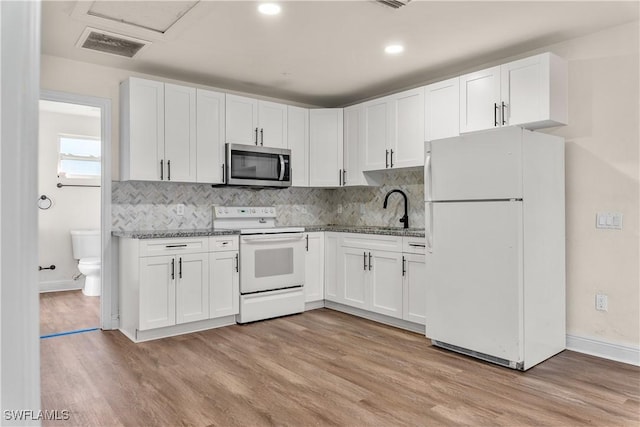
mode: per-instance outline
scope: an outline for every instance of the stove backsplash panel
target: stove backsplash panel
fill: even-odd
[[[112,229],[123,231],[181,229],[206,229],[212,227],[212,206],[274,206],[278,209],[277,226],[298,225],[304,226],[332,224],[347,225],[402,226],[397,220],[403,215],[403,198],[398,194],[391,195],[387,210],[382,208],[385,195],[391,189],[401,188],[409,197],[409,215],[411,227],[424,228],[423,178],[421,170],[413,171],[385,171],[381,187],[352,187],[335,189],[302,188],[270,189],[256,189],[233,187],[214,187],[206,184],[164,183],[136,181],[113,181],[112,186]],[[184,216],[177,216],[176,204],[185,204]],[[340,204],[343,212],[338,213]]]

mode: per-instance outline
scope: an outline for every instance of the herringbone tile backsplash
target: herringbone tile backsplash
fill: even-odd
[[[410,171],[386,171],[380,187],[351,187],[335,189],[301,188],[294,187],[283,189],[254,189],[230,187],[215,187],[205,184],[164,183],[133,181],[112,182],[112,226],[114,230],[130,231],[143,230],[204,229],[212,227],[212,206],[275,206],[278,210],[277,225],[318,225],[333,224],[348,225],[401,226],[398,220],[403,214],[403,200],[399,194],[391,195],[387,210],[382,208],[385,195],[390,189],[401,188],[409,197],[409,215],[411,227],[424,228],[423,178],[422,170]],[[176,215],[176,205],[180,203],[185,205],[185,214],[181,216]],[[342,213],[338,213],[338,205],[342,205]]]

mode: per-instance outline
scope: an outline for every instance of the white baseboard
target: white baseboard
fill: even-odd
[[[64,280],[58,280],[60,281],[55,281],[39,282],[39,289],[40,293],[47,292],[57,292],[62,291],[77,290],[82,289],[83,283],[82,281]]]
[[[631,364],[636,366],[640,366],[640,347],[634,347],[606,342],[590,338],[571,335],[567,334],[566,339],[566,347],[570,350],[595,356],[615,361]]]
[[[326,307],[325,306],[325,301],[323,300],[319,300],[317,301],[306,302],[305,305],[305,311],[317,309]]]

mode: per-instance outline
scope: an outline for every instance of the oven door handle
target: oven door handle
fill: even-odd
[[[240,241],[249,243],[254,242],[282,242],[302,240],[303,238],[303,233],[297,233],[293,234],[287,234],[285,237],[281,234],[277,234],[254,236],[242,236]]]

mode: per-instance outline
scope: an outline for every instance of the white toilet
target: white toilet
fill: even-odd
[[[74,259],[79,260],[78,265],[78,269],[85,277],[85,283],[83,289],[83,293],[88,296],[100,296],[101,292],[101,277],[100,273],[101,267],[101,262],[100,253],[101,249],[100,230],[71,230],[72,247]]]

